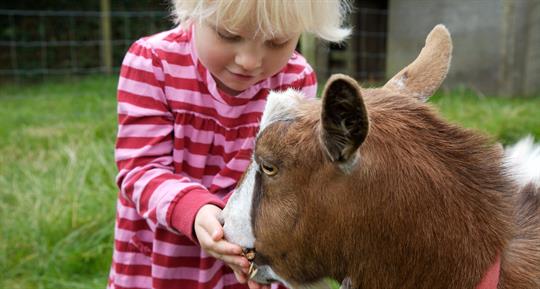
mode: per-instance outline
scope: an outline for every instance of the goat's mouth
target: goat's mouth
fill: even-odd
[[[244,248],[242,255],[248,259],[250,266],[248,273],[249,279],[261,284],[270,284],[276,282],[283,282],[279,278],[267,264],[263,260],[267,259],[261,254],[256,252],[255,248]]]
[[[248,270],[249,279],[253,279],[253,278],[257,273],[258,269],[257,266],[254,261],[256,256],[256,252],[254,248],[243,248],[243,252],[242,255],[247,258],[250,264],[249,271]]]

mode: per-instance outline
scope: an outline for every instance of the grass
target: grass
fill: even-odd
[[[80,81],[21,86],[3,86],[0,93],[0,238],[0,288],[105,288],[107,272],[110,263],[116,190],[114,183],[115,168],[113,158],[114,137],[116,132],[115,95],[116,80],[112,78],[90,78]]]
[[[111,259],[113,226],[117,190],[114,183],[116,171],[113,158],[113,151],[116,129],[115,78],[90,77],[74,81],[62,81],[32,85],[2,85],[0,96],[0,288],[55,288],[104,288]],[[431,100],[446,117],[465,126],[486,132],[504,143],[511,143],[530,132],[540,140],[540,97],[529,99],[510,99],[481,97],[464,89],[447,94],[438,94]]]
[[[496,98],[479,95],[469,90],[461,89],[446,93],[438,93],[430,100],[439,110],[445,118],[452,122],[460,124],[465,127],[486,133],[492,136],[497,140],[506,145],[514,143],[526,135],[529,134],[533,135],[537,141],[540,141],[540,95],[532,98]]]

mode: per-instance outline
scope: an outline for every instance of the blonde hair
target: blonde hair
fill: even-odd
[[[344,19],[350,8],[347,0],[173,0],[173,15],[176,23],[184,27],[189,26],[192,22],[210,19],[215,20],[215,24],[222,25],[232,31],[247,25],[255,25],[257,33],[261,33],[266,37],[272,38],[277,35],[285,35],[306,32],[311,33],[325,40],[336,42],[344,40],[350,33],[352,29],[342,26]]]

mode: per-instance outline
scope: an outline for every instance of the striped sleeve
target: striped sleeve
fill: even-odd
[[[134,205],[138,213],[148,221],[162,226],[174,232],[179,232],[194,240],[192,229],[195,216],[199,208],[206,204],[214,204],[223,208],[224,202],[217,197],[208,192],[205,187],[174,171],[173,166],[173,117],[164,94],[164,74],[161,62],[156,55],[155,51],[143,40],[139,40],[131,46],[124,59],[121,69],[117,95],[118,99],[118,132],[115,153],[115,159],[119,170],[116,181],[122,196]],[[175,219],[173,223],[173,214]]]

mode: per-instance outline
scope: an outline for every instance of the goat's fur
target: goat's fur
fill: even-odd
[[[251,216],[258,264],[268,264],[284,280],[292,286],[302,286],[315,283],[326,277],[347,281],[346,288],[475,288],[497,257],[501,257],[501,275],[498,288],[540,289],[540,179],[527,178],[518,183],[512,173],[514,164],[505,161],[504,150],[489,137],[444,121],[430,105],[422,102],[440,86],[448,70],[452,46],[448,30],[439,24],[428,36],[426,45],[417,59],[380,89],[363,89],[352,79],[343,75],[333,76],[327,83],[321,101],[296,102],[288,114],[265,124],[257,139],[252,165],[270,164],[279,170],[275,176],[267,176],[259,170],[254,183]],[[234,234],[226,229],[226,237],[234,240]],[[540,172],[540,161],[533,167]]]

